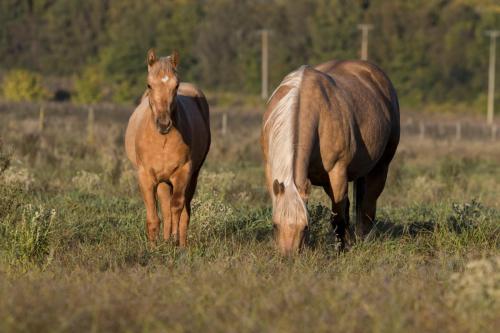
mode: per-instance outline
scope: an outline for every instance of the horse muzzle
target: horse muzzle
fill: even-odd
[[[173,121],[169,120],[165,122],[157,120],[156,125],[157,128],[160,134],[165,135],[169,133],[172,127],[172,122]]]
[[[301,230],[281,230],[277,235],[277,243],[279,251],[282,255],[286,257],[290,257],[300,252],[305,244],[305,241],[308,235],[308,231],[306,227],[305,229]]]

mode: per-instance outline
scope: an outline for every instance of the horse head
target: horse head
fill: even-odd
[[[179,56],[176,50],[170,56],[166,57],[158,58],[155,53],[154,49],[149,49],[147,56],[148,72],[147,79],[147,83],[150,107],[152,111],[158,132],[163,135],[168,133],[173,126],[172,118],[173,114],[176,110],[177,105],[175,99],[180,81],[176,70],[179,62]]]
[[[293,184],[285,184],[274,179],[273,186],[274,202],[273,217],[273,221],[278,248],[283,255],[291,255],[299,251],[303,245],[308,233],[308,215],[306,206],[307,198],[307,194],[302,194],[300,190]]]

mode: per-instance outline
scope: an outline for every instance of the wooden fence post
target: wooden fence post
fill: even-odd
[[[221,127],[222,134],[224,137],[227,133],[227,112],[224,112],[222,116],[222,129]]]
[[[456,141],[460,141],[461,139],[461,135],[462,131],[461,126],[462,128],[460,120],[456,124]]]
[[[94,111],[93,107],[89,107],[88,110],[87,129],[87,142],[89,145],[93,145],[94,143],[94,126],[95,118]]]
[[[39,118],[38,127],[40,134],[43,132],[45,123],[45,110],[44,106],[41,106],[39,112]]]
[[[424,140],[425,136],[425,124],[421,121],[419,125],[420,129],[420,140]]]

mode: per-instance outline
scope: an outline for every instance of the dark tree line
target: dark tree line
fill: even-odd
[[[144,87],[145,64],[144,60],[147,49],[153,46],[163,55],[176,48],[181,54],[181,74],[183,79],[195,81],[208,90],[225,90],[246,93],[258,93],[260,84],[260,41],[258,30],[265,28],[271,29],[270,44],[270,65],[271,87],[277,84],[284,74],[304,63],[314,64],[334,58],[340,59],[359,58],[360,38],[357,23],[368,22],[375,26],[370,35],[369,50],[370,59],[381,66],[389,73],[400,93],[409,101],[474,100],[486,90],[489,39],[483,34],[486,29],[500,28],[500,6],[493,0],[307,0],[172,0],[168,1],[148,0],[94,0],[78,1],[56,0],[0,0],[0,71],[5,72],[13,68],[24,68],[41,73],[46,77],[79,77],[90,67],[103,78],[92,82],[102,82],[117,99],[126,100],[138,95]]]

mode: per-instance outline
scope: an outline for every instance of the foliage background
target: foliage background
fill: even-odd
[[[260,39],[258,31],[264,27],[272,30],[270,55],[271,87],[275,86],[286,73],[304,63],[316,64],[333,58],[342,59],[359,57],[360,34],[357,28],[357,23],[368,22],[376,25],[370,36],[369,58],[388,72],[407,105],[430,102],[461,101],[470,102],[483,101],[486,90],[489,40],[483,32],[500,26],[500,6],[493,0],[413,0],[398,1],[378,0],[296,0],[292,1],[276,0],[173,0],[169,1],[99,0],[77,1],[53,0],[1,0],[0,6],[0,73],[19,66],[40,73],[47,77],[61,77],[84,76],[87,68],[98,68],[104,80],[97,86],[108,93],[92,95],[98,99],[109,98],[119,102],[132,101],[140,95],[144,87],[145,55],[147,49],[154,46],[164,56],[174,49],[180,50],[183,79],[196,82],[208,91],[231,91],[243,94],[257,94],[260,86]]]

